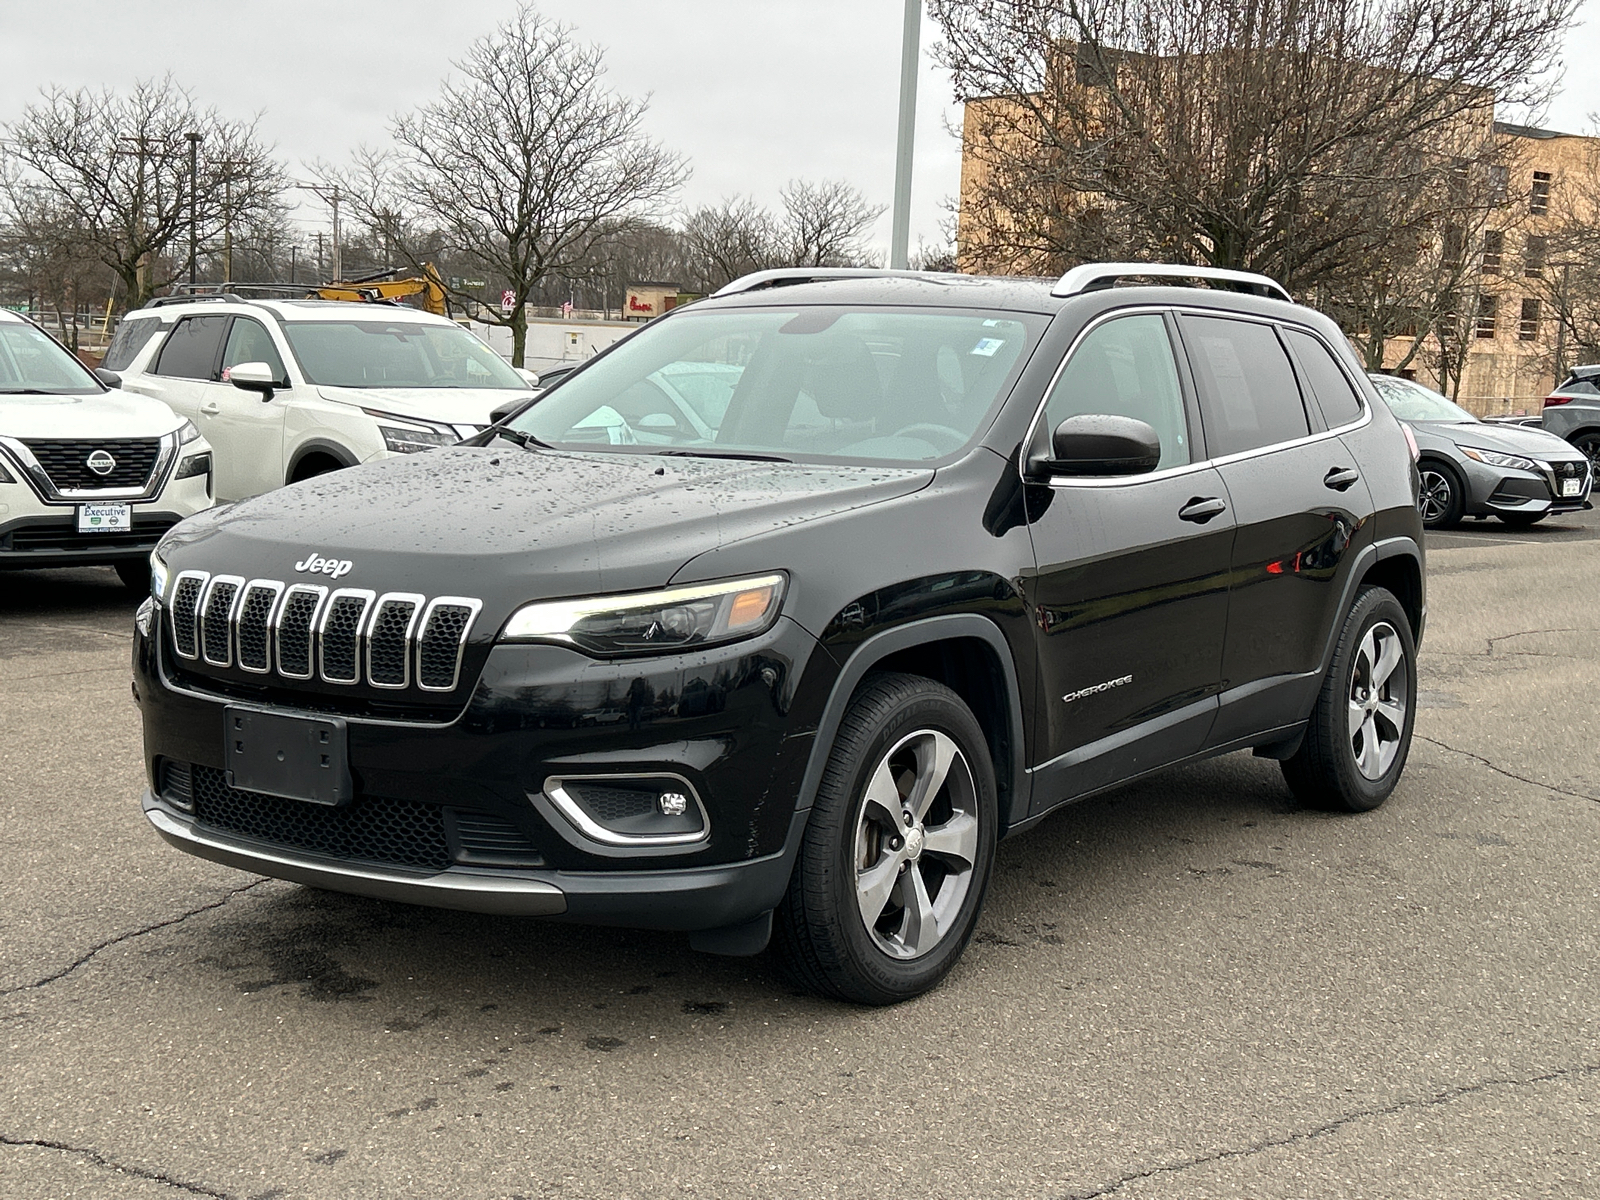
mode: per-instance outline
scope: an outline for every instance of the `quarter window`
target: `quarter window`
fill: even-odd
[[[163,376],[202,380],[214,380],[220,344],[230,318],[224,315],[189,316],[179,321],[163,344],[154,373]]]
[[[1192,458],[1182,395],[1173,353],[1164,318],[1155,314],[1118,318],[1094,329],[1074,351],[1050,393],[1044,414],[1049,431],[1071,416],[1104,414],[1131,417],[1148,423],[1158,434],[1162,451],[1157,470],[1187,464]]]
[[[1201,392],[1201,404],[1208,448],[1213,456],[1223,456],[1308,436],[1309,422],[1289,359],[1272,326],[1260,323],[1218,318],[1184,316],[1181,325]]]
[[[272,369],[274,380],[287,381],[287,375],[281,358],[267,330],[258,322],[250,318],[240,317],[235,319],[228,336],[222,363],[224,379],[228,370],[241,363],[264,362]]]
[[[1350,423],[1360,417],[1361,405],[1358,396],[1332,354],[1320,339],[1301,331],[1285,330],[1286,337],[1304,373],[1305,378],[1329,426],[1336,427]]]

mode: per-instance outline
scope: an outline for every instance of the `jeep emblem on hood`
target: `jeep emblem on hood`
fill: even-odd
[[[312,553],[301,561],[294,564],[294,571],[301,572],[326,574],[337,580],[353,570],[353,563],[349,560],[326,558]]]

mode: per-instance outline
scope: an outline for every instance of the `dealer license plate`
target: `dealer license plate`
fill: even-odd
[[[347,724],[341,719],[292,716],[230,706],[224,710],[227,781],[233,788],[334,807],[350,802],[354,792],[348,761]]]
[[[1561,482],[1561,495],[1564,497],[1571,497],[1581,495],[1582,480],[1578,479],[1563,479]]]
[[[77,532],[84,533],[128,532],[131,528],[132,505],[126,503],[81,504],[77,509]]]

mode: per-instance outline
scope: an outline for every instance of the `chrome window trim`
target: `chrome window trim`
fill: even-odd
[[[169,626],[174,651],[179,657],[189,661],[198,660],[201,651],[200,618],[201,606],[204,600],[210,575],[207,571],[190,569],[178,572],[173,578],[169,588],[170,603],[166,606],[169,614]],[[176,603],[178,584],[187,577],[199,580],[199,588],[192,618],[195,624],[194,653],[186,655],[181,649],[175,624],[177,612]]]
[[[212,577],[206,586],[203,598],[198,608],[197,641],[201,660],[211,666],[226,668],[233,664],[234,620],[245,582],[244,577],[233,575],[218,575]],[[212,658],[205,634],[205,623],[217,587],[223,584],[234,584],[235,590],[224,625],[227,635],[226,657],[220,659]]]
[[[240,644],[239,625],[244,613],[247,600],[252,592],[258,589],[272,589],[273,601],[263,625],[266,642],[266,664],[261,667],[251,667],[243,661],[242,654],[236,653],[237,664],[241,670],[255,674],[271,674],[273,669],[273,619],[284,595],[285,585],[282,581],[266,579],[253,579],[240,590],[231,622],[233,643],[236,651]]]
[[[393,690],[402,690],[408,687],[410,682],[413,636],[423,609],[427,602],[427,597],[417,593],[389,592],[377,597],[371,607],[371,616],[366,622],[358,647],[358,666],[364,661],[367,681],[371,687]],[[379,683],[373,674],[371,656],[372,631],[385,604],[393,602],[410,602],[414,605],[402,639],[402,680],[398,683]]]
[[[646,772],[552,776],[545,778],[542,789],[543,794],[579,832],[589,839],[609,846],[630,847],[687,845],[708,840],[711,832],[709,816],[697,791],[687,779],[673,772]],[[565,790],[565,784],[604,781],[630,781],[668,780],[682,787],[699,812],[703,828],[692,833],[663,835],[629,835],[617,833],[595,822]]]
[[[1373,421],[1372,404],[1357,385],[1356,389],[1363,402],[1361,415],[1354,421],[1302,437],[1139,475],[1087,477],[1051,476],[1042,482],[1053,488],[1129,486],[1153,480],[1170,478],[1205,469],[1222,467],[1268,454],[1312,444],[1363,428]],[[1027,453],[1057,382],[1085,338],[1101,325],[1126,316],[1173,313],[1177,315],[1245,320],[1272,326],[1289,326],[1317,337],[1326,346],[1326,340],[1304,324],[1251,314],[1220,310],[1147,305],[1116,309],[1094,318],[1074,339],[1047,385],[1019,448],[1017,463],[1021,477],[1028,480]],[[1334,360],[1343,368],[1335,351]]]
[[[142,502],[157,499],[165,488],[177,457],[179,430],[156,436],[159,443],[157,455],[146,484],[139,488],[77,489],[58,490],[31,450],[18,438],[0,435],[0,444],[10,455],[42,503],[49,505],[73,505],[84,503],[121,501]],[[83,438],[62,440],[94,441],[107,439]]]
[[[276,668],[276,673],[284,678],[296,680],[310,680],[315,677],[317,666],[317,628],[329,590],[326,586],[301,583],[293,583],[286,588],[280,598],[269,625],[273,648],[272,660]],[[307,625],[307,671],[303,674],[286,671],[282,659],[279,628],[290,597],[301,592],[313,593],[317,598]]]
[[[373,610],[373,601],[377,595],[372,589],[348,588],[335,589],[329,596],[317,624],[317,644],[316,651],[317,675],[322,681],[343,686],[351,686],[359,684],[361,677],[363,636]],[[325,629],[337,601],[344,596],[360,597],[364,602],[354,633],[354,674],[349,678],[338,678],[328,675],[325,664]]]
[[[435,693],[447,693],[455,690],[459,684],[461,666],[464,655],[464,648],[471,630],[483,607],[483,602],[479,599],[454,596],[440,596],[428,601],[420,616],[416,631],[416,673],[417,685],[420,690]],[[470,611],[457,643],[455,660],[449,685],[443,688],[426,684],[422,681],[422,645],[434,609],[442,605],[468,607]]]

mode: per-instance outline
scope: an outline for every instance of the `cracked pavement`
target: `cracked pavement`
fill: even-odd
[[[1600,518],[1591,512],[1514,535],[1492,524],[1433,539],[1417,737],[1402,788],[1378,813],[1345,817],[1296,810],[1273,764],[1238,755],[1179,770],[1076,807],[1004,846],[979,935],[946,985],[890,1012],[852,1009],[792,995],[764,962],[694,956],[683,938],[407,908],[264,881],[170,851],[140,817],[139,722],[128,697],[129,599],[108,570],[13,575],[0,592],[0,677],[8,702],[0,762],[0,1037],[0,1195],[11,1197],[344,1197],[971,1196],[1071,1198],[1600,1196],[1594,1129],[1600,1125],[1600,763],[1591,720],[1600,680]]]

